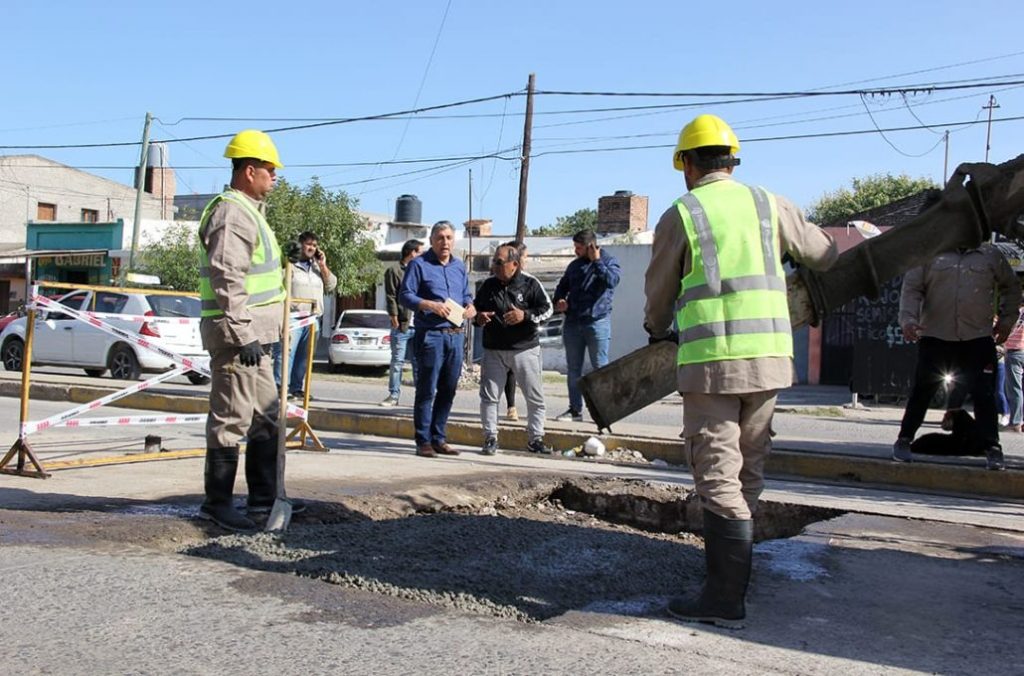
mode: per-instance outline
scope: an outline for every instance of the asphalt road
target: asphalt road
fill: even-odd
[[[463,575],[445,575],[446,565],[462,571],[457,555],[419,581],[396,575],[395,563],[438,548],[468,557],[498,576],[510,560],[537,568],[503,580],[504,586],[522,585],[524,603],[545,604],[539,580],[555,575],[566,585],[579,585],[598,568],[610,580],[631,576],[629,558],[617,558],[610,569],[597,563],[618,553],[612,542],[631,535],[611,532],[585,553],[559,549],[543,528],[517,552],[498,551],[428,525],[435,513],[487,528],[488,519],[498,519],[477,496],[483,481],[506,480],[524,471],[640,477],[686,487],[683,473],[647,468],[621,468],[522,456],[465,456],[437,461],[416,458],[395,441],[329,435],[330,454],[298,453],[289,458],[290,493],[315,501],[308,520],[295,519],[273,573],[252,560],[185,557],[179,550],[202,543],[217,547],[222,533],[192,518],[201,488],[202,459],[59,471],[46,481],[0,475],[0,573],[7,582],[2,615],[11,635],[0,672],[15,674],[148,673],[361,674],[680,673],[741,674],[1018,673],[1010,647],[1024,628],[1022,512],[1018,505],[842,488],[771,482],[766,498],[863,512],[814,525],[797,537],[758,544],[747,629],[737,632],[672,622],[660,614],[667,597],[663,589],[574,608],[539,622],[523,622],[476,609],[466,596],[479,594],[479,583],[462,586]],[[368,499],[379,493],[394,494],[393,503],[419,513],[396,522],[352,522],[369,533],[359,546],[360,580],[382,590],[402,579],[405,597],[291,573],[291,560],[315,572],[328,564],[344,572],[352,564],[342,540],[325,541],[319,520],[343,500]],[[431,546],[388,555],[388,543],[415,544],[415,532],[432,535]],[[437,603],[437,594],[450,595],[456,607]],[[305,529],[321,535],[302,546]],[[5,409],[3,429],[12,433],[10,412]],[[1017,524],[1016,532],[992,527]]]

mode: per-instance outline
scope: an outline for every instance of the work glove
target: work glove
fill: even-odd
[[[239,352],[239,361],[244,366],[258,366],[263,353],[262,347],[259,341],[254,340],[250,343],[242,347]]]
[[[286,248],[285,255],[289,262],[294,264],[299,262],[301,259],[302,247],[299,242],[292,240],[294,241],[289,242]]]

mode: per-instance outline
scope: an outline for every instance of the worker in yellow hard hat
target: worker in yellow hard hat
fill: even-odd
[[[703,511],[707,577],[700,594],[672,599],[667,612],[680,620],[709,622],[728,627],[742,626],[751,561],[753,518],[764,482],[763,469],[770,447],[771,426],[777,391],[792,384],[793,345],[782,262],[783,251],[812,268],[825,270],[839,256],[834,240],[821,229],[806,221],[800,210],[789,201],[762,188],[743,185],[732,178],[741,144],[732,129],[719,117],[703,113],[682,128],[673,156],[673,166],[683,173],[688,191],[663,213],[657,225],[646,280],[645,328],[653,340],[677,341],[677,386],[684,399],[682,436]]]
[[[282,168],[277,149],[267,133],[248,129],[233,136],[223,154],[232,161],[231,186],[206,205],[200,220],[199,237],[202,250],[200,268],[201,331],[203,346],[210,352],[212,380],[206,433],[205,498],[198,515],[232,531],[250,531],[257,527],[251,517],[268,513],[275,500],[279,396],[269,355],[271,345],[281,339],[284,293],[281,250],[265,216],[265,198],[275,185],[277,169]],[[245,472],[248,486],[248,516],[237,511],[231,502],[239,455],[239,441],[247,436]],[[303,506],[293,501],[293,513]]]

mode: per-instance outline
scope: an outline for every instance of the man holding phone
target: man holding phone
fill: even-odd
[[[583,397],[577,382],[582,375],[584,352],[589,352],[591,365],[595,370],[607,364],[611,333],[611,315],[613,294],[621,275],[619,263],[612,255],[602,252],[594,230],[584,229],[574,234],[573,241],[576,258],[570,262],[556,288],[554,297],[555,311],[565,313],[563,328],[563,343],[566,354],[569,409],[555,419],[561,421],[582,421]]]
[[[333,292],[337,284],[337,277],[329,270],[324,253],[319,248],[317,235],[309,230],[298,235],[299,256],[297,261],[292,264],[292,298],[306,299],[306,302],[292,303],[291,311],[305,314],[311,312],[319,317],[323,316],[323,301],[325,294]],[[289,397],[302,398],[305,392],[305,378],[308,361],[311,327],[305,326],[292,332],[290,339],[290,352],[286,367],[290,368],[289,375]],[[282,372],[280,343],[276,343],[273,351],[275,379],[279,385]]]

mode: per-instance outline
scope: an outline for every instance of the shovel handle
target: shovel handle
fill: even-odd
[[[284,479],[287,430],[287,398],[289,383],[289,371],[288,356],[290,352],[290,315],[292,268],[291,264],[286,264],[283,273],[284,277],[285,297],[282,312],[283,316],[280,346],[282,358],[282,365],[280,377],[278,430],[277,445],[277,462],[276,499],[286,499],[285,483]]]

